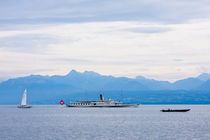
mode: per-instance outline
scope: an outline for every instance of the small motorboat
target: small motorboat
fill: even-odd
[[[164,109],[159,111],[166,112],[186,112],[192,110],[190,109],[165,109],[167,110]]]

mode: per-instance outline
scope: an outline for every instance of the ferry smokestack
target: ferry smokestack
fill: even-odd
[[[104,100],[102,94],[100,94],[100,100],[103,101]]]

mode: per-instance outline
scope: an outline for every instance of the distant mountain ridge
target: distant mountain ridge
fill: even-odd
[[[202,81],[206,81],[210,79],[210,74],[205,73],[201,73],[203,74],[200,74],[197,78],[201,80]]]
[[[111,94],[113,90],[114,91],[112,95],[116,93],[119,94],[119,90],[128,93],[134,92],[136,93],[148,93],[148,91],[159,93],[157,92],[162,91],[166,92],[177,91],[185,91],[190,93],[191,91],[210,92],[210,74],[205,73],[198,76],[198,77],[179,80],[173,83],[166,81],[160,81],[152,79],[148,79],[142,76],[137,76],[136,78],[118,77],[109,76],[101,75],[97,73],[92,71],[78,72],[75,70],[73,70],[64,76],[55,75],[53,76],[49,76],[33,75],[11,79],[0,83],[0,98],[1,96],[0,102],[5,103],[1,99],[9,100],[13,99],[18,101],[20,97],[20,93],[26,88],[30,89],[29,90],[29,96],[32,91],[31,99],[33,96],[33,100],[41,101],[43,99],[47,100],[46,102],[50,103],[52,97],[55,102],[55,98],[63,97],[71,95],[72,96],[77,93],[81,93],[85,91],[89,92],[94,91],[90,94],[94,93],[107,91],[107,94]]]
[[[63,76],[56,75],[52,76],[31,75],[29,76],[16,78],[7,80],[0,83],[0,86],[11,86],[20,85],[24,86],[35,85],[48,85],[59,84],[65,86],[71,86],[76,88],[99,89],[111,90],[115,89],[124,90],[124,89],[131,90],[202,90],[203,88],[206,90],[209,84],[210,76],[210,74],[204,73],[194,78],[189,78],[181,80],[179,80],[173,83],[166,81],[160,81],[152,79],[148,79],[142,76],[137,76],[136,78],[118,77],[109,76],[101,75],[95,72],[91,71],[78,72],[75,70],[70,71],[67,75]]]

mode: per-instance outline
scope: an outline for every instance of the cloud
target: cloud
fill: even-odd
[[[170,28],[157,27],[153,27],[152,26],[148,27],[140,27],[125,29],[125,30],[136,33],[145,33],[143,34],[147,33],[149,34],[156,33],[160,33],[167,32],[171,30]]]
[[[56,43],[55,39],[53,37],[45,36],[47,35],[37,34],[30,34],[28,35],[18,35],[10,37],[6,37],[0,38],[0,48],[3,49],[10,51],[18,52],[35,53],[41,53],[47,51],[47,48],[48,44],[55,43]]]
[[[187,23],[179,24],[171,24],[140,22],[92,22],[65,24],[32,25],[30,28],[27,24],[25,29],[23,25],[16,25],[16,28],[7,30],[2,30],[0,33],[1,48],[0,46],[0,60],[1,71],[7,73],[6,75],[10,76],[27,75],[31,72],[34,74],[46,74],[50,75],[59,74],[65,74],[69,72],[69,70],[74,69],[81,71],[88,70],[95,71],[105,75],[130,76],[143,75],[153,79],[164,80],[174,80],[181,79],[185,76],[188,77],[193,75],[197,75],[202,72],[204,68],[208,69],[205,62],[210,60],[209,48],[210,22],[209,20],[195,20]],[[140,30],[138,33],[129,29]],[[48,72],[40,69],[50,69]],[[176,61],[180,58],[185,61]],[[38,70],[40,70],[33,73],[33,70]],[[152,31],[146,31],[151,29]],[[15,72],[16,70],[20,72]]]
[[[67,63],[74,64],[87,64],[88,65],[96,62],[89,60],[85,59],[71,58],[52,58],[47,60],[60,63],[65,63],[69,64]]]
[[[176,58],[174,59],[173,60],[173,61],[178,62],[184,61],[184,59]]]
[[[94,71],[107,75],[128,76],[134,77],[137,75],[143,75],[153,79],[173,81],[185,77],[189,77],[203,72],[210,73],[209,69],[210,51],[209,45],[210,27],[210,1],[206,0],[143,0],[70,0],[35,0],[31,1],[25,0],[18,0],[18,2],[13,0],[1,1],[0,2],[0,79],[4,79],[32,74],[45,74],[49,75],[60,74],[67,74],[69,70],[74,69],[81,71],[87,70]]]
[[[153,22],[176,23],[182,23],[194,19],[205,18],[209,18],[210,14],[210,2],[206,0],[190,0],[192,1],[186,0],[140,0],[142,1],[136,0],[107,0],[103,1],[95,0],[61,0],[44,0],[46,1],[36,0],[31,1],[23,0],[19,0],[17,3],[12,0],[7,0],[7,2],[4,1],[0,1],[0,24],[24,24],[55,23],[70,23],[79,22],[110,21],[130,21]]]

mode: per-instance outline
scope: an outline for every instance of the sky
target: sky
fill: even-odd
[[[31,74],[50,75],[64,75],[73,69],[81,72],[86,70],[90,71],[94,71],[104,75],[123,76],[134,78],[139,75],[158,80],[163,80],[174,81],[188,77],[194,77],[202,73],[210,73],[210,0],[118,0],[44,0],[35,0],[31,1],[25,0],[9,0],[5,1],[1,0],[0,3],[0,82],[10,78],[26,76]]]

